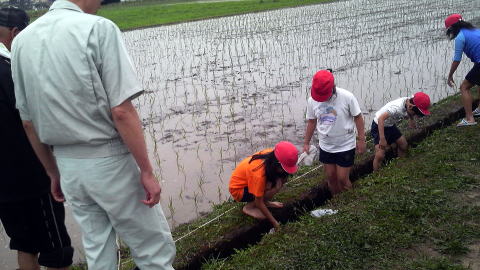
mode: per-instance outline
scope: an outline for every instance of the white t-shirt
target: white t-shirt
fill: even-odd
[[[378,124],[378,120],[381,115],[386,112],[388,112],[389,116],[384,122],[384,126],[386,127],[390,127],[394,125],[404,119],[408,114],[407,115],[407,110],[405,106],[406,100],[407,102],[408,97],[404,97],[393,100],[385,105],[378,111],[375,114],[374,120],[376,124]]]
[[[352,93],[344,89],[336,87],[336,93],[330,100],[323,102],[318,102],[309,97],[307,104],[307,108],[306,119],[317,119],[317,124],[316,128],[318,133],[319,145],[322,150],[327,152],[334,153],[348,151],[356,147],[356,136],[354,119],[353,117],[360,114],[361,110],[357,100]]]

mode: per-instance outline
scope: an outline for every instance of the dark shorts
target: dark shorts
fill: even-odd
[[[248,187],[245,187],[244,189],[243,196],[241,200],[241,202],[250,202],[254,201],[255,197],[253,194],[249,193]]]
[[[398,128],[394,125],[390,127],[384,127],[384,134],[388,145],[395,143],[402,135],[402,134]],[[377,145],[379,144],[380,138],[378,129],[378,125],[373,121],[372,120],[371,130],[370,128],[371,135],[374,139],[374,144]]]
[[[40,265],[47,267],[58,268],[66,267],[72,265],[73,251],[71,245],[71,241],[64,224],[65,214],[63,203],[55,202],[48,192],[39,198],[16,202],[0,204],[0,218],[6,233],[10,239],[10,249],[33,254],[39,253],[38,261]]]
[[[476,85],[480,85],[480,63],[475,63],[473,67],[466,76],[465,79],[471,83]]]
[[[342,152],[333,153],[327,152],[323,150],[320,147],[320,153],[319,158],[320,162],[321,162],[325,164],[335,164],[342,167],[349,167],[353,166],[354,162],[355,154],[355,147],[354,149]]]

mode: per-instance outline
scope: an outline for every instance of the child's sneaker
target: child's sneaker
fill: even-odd
[[[480,117],[480,108],[477,107],[473,112],[472,112],[474,117]]]

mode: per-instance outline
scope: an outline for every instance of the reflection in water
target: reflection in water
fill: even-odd
[[[445,82],[452,55],[453,43],[444,38],[443,19],[452,12],[461,12],[467,20],[478,21],[480,17],[480,1],[476,0],[387,0],[383,1],[363,0],[351,0],[331,3],[223,18],[126,32],[124,36],[146,93],[135,101],[143,120],[150,155],[155,164],[157,173],[162,182],[162,205],[172,225],[185,222],[210,209],[211,205],[228,199],[228,179],[236,163],[247,155],[272,145],[281,140],[290,140],[300,148],[303,141],[305,109],[312,76],[318,69],[330,68],[334,70],[337,85],[353,92],[359,101],[369,128],[374,112],[388,101],[420,91],[428,93],[434,102],[457,91],[446,86]],[[471,65],[464,60],[455,80],[459,83]],[[71,233],[78,235],[78,231],[69,226]],[[75,237],[77,250],[80,237]],[[4,259],[0,255],[0,266]]]
[[[235,163],[247,155],[283,140],[290,140],[300,147],[303,141],[305,108],[312,75],[320,68],[334,68],[337,85],[353,92],[359,100],[369,128],[373,113],[387,102],[397,97],[410,95],[417,91],[425,91],[436,101],[456,91],[446,87],[445,79],[450,63],[453,43],[446,40],[442,22],[453,6],[468,9],[463,13],[465,18],[479,16],[480,3],[474,0],[456,1],[380,1],[358,0],[318,5],[217,19],[135,31],[125,33],[125,38],[147,93],[137,100],[137,105],[143,118],[151,156],[156,161],[157,171],[163,185],[163,207],[170,209],[170,223],[185,222],[210,209],[211,205],[228,199],[228,180]],[[465,75],[470,63],[464,63],[458,75]]]

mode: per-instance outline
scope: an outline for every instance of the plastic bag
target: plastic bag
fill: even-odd
[[[310,145],[309,154],[308,154],[305,152],[302,153],[299,157],[297,163],[297,165],[303,165],[310,166],[313,164],[314,160],[318,159],[318,149],[314,145]]]
[[[327,215],[332,215],[338,213],[338,210],[328,209],[317,209],[310,212],[310,214],[314,217],[318,218]]]

